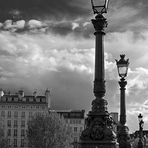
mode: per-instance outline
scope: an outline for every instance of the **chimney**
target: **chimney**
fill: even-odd
[[[24,91],[23,90],[19,90],[18,93],[18,97],[20,98],[24,97]]]
[[[50,90],[48,89],[46,89],[45,94],[46,99],[46,103],[48,103],[48,107],[50,110],[51,106],[51,103]]]
[[[2,89],[0,89],[0,97],[4,96],[4,93]]]
[[[36,99],[37,95],[37,91],[34,91],[33,94],[33,95]]]

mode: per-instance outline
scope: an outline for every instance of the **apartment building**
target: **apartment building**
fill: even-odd
[[[114,122],[113,127],[114,132],[117,134],[117,127],[119,123],[118,114],[117,112],[111,112],[110,114]]]
[[[50,93],[49,90],[46,90],[44,96],[37,96],[37,94],[35,91],[32,96],[26,95],[23,94],[25,93],[21,90],[16,94],[4,94],[1,90],[0,95],[0,119],[3,125],[5,136],[7,136],[8,137],[9,145],[11,145],[14,147],[23,147],[27,148],[28,146],[28,144],[26,138],[27,123],[31,118],[34,114],[41,114],[47,113],[48,110]]]
[[[11,93],[4,94],[4,92],[0,90],[0,121],[2,122],[4,131],[6,136],[8,137],[9,145],[19,148],[23,147],[24,148],[28,148],[29,146],[26,137],[27,124],[28,120],[31,120],[32,116],[36,114],[45,114],[49,111],[50,107],[50,91],[46,90],[44,95],[40,96],[37,95],[37,92],[34,92],[33,95],[25,95],[23,91],[21,90],[17,92],[19,93],[13,94],[9,94]],[[56,112],[63,116],[68,126],[72,129],[73,133],[74,140],[73,141],[74,148],[76,148],[81,132],[84,128],[84,121],[85,123],[84,115],[85,111],[83,110],[57,110],[59,111],[54,111]]]
[[[85,110],[62,110],[58,111],[58,109],[56,112],[64,117],[65,120],[67,125],[71,128],[73,135],[73,139],[74,137],[73,143],[72,143],[74,148],[78,148],[78,144],[81,133],[84,129],[85,121]]]

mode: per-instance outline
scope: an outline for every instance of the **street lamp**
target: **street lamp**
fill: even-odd
[[[125,57],[124,53],[123,55],[120,55],[120,58],[122,58],[118,61],[116,60],[117,67],[119,76],[122,78],[125,78],[127,75],[129,63],[129,59],[126,60],[124,59]]]
[[[143,117],[141,114],[141,112],[138,116],[139,124],[139,135],[138,148],[143,148],[142,138],[143,136],[143,128],[144,124]]]
[[[107,13],[108,5],[109,4],[109,0],[105,0],[104,5],[101,5],[97,6],[99,5],[94,5],[94,1],[92,0],[91,1],[92,7],[94,14],[98,14],[99,13],[104,14],[102,13]]]
[[[128,133],[129,129],[128,128],[125,124],[126,124],[126,111],[125,94],[125,86],[127,85],[127,81],[125,81],[125,78],[127,75],[129,63],[129,59],[126,59],[125,61],[125,56],[123,53],[121,56],[120,54],[120,58],[119,62],[117,59],[116,61],[119,77],[121,78],[119,82],[121,94],[120,92],[120,124],[118,130],[118,134],[117,134],[119,145],[120,148],[131,148],[131,145],[129,141],[130,137]]]
[[[92,107],[90,112],[89,110],[88,116],[86,119],[86,123],[85,128],[82,132],[80,138],[80,148],[115,148],[117,147],[116,136],[114,132],[112,127],[113,123],[113,121],[110,117],[110,115],[107,110],[107,102],[104,98],[105,94],[105,82],[104,53],[104,34],[105,36],[104,28],[107,27],[107,21],[105,17],[104,18],[103,13],[107,13],[108,4],[109,0],[101,0],[105,3],[102,5],[94,5],[94,1],[92,0],[91,0],[92,8],[95,15],[95,18],[91,20],[95,30],[94,34],[96,38],[95,43],[95,62],[94,83],[94,88],[93,90],[95,98],[92,102]]]

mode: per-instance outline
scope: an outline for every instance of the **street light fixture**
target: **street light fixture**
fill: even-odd
[[[124,54],[120,55],[120,59],[119,62],[117,59],[116,61],[119,77],[121,77],[120,81],[119,82],[121,94],[120,92],[120,124],[118,130],[117,139],[118,137],[119,147],[122,148],[131,148],[131,145],[129,141],[130,137],[128,133],[129,129],[128,128],[125,124],[126,124],[126,111],[125,94],[125,88],[127,84],[127,81],[125,81],[125,78],[127,75],[129,63],[129,59],[126,59],[125,61],[125,56]]]
[[[109,2],[109,0],[105,0],[104,5],[101,5],[97,6],[99,5],[94,5],[94,1],[92,0],[91,1],[92,7],[94,14],[96,14],[101,13],[99,14],[107,13],[108,6]]]
[[[86,119],[86,123],[85,128],[82,132],[80,138],[80,148],[115,148],[117,147],[116,136],[116,135],[113,130],[113,121],[109,114],[107,110],[107,102],[104,98],[106,90],[105,87],[105,80],[104,55],[104,34],[105,36],[104,28],[107,27],[107,21],[105,17],[102,15],[107,12],[108,4],[109,0],[102,0],[105,3],[102,5],[94,5],[94,1],[92,0],[91,1],[92,7],[94,14],[96,14],[94,19],[91,20],[95,30],[94,36],[95,34],[95,62],[94,83],[94,88],[93,90],[95,98],[92,102],[92,107],[90,112],[89,110],[88,116]],[[101,0],[95,0],[100,2]]]
[[[129,59],[125,60],[124,57],[125,59],[125,55],[124,54],[120,55],[120,57],[121,59],[118,61],[116,60],[117,67],[119,76],[122,78],[125,78],[127,75],[129,63]]]
[[[138,115],[139,125],[139,135],[138,148],[143,148],[142,138],[143,136],[143,129],[144,123],[142,114],[141,113]]]

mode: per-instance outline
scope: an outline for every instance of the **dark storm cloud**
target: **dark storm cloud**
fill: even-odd
[[[148,11],[148,4],[147,0],[140,0],[142,1],[136,0],[123,0],[115,1],[117,0],[113,0],[110,2],[109,13],[111,14],[108,14],[109,30],[112,32],[119,32],[130,31],[134,32],[138,30],[140,31],[148,29],[147,25],[148,19],[147,15]]]
[[[2,24],[7,20],[12,20],[12,24],[10,28],[5,27],[5,23],[0,29],[1,30],[6,30],[19,33],[31,31],[32,33],[32,29],[28,28],[28,26],[26,25],[28,21],[34,19],[42,22],[47,23],[48,27],[45,31],[50,31],[56,34],[65,35],[70,34],[68,33],[73,33],[76,35],[81,35],[85,37],[89,37],[89,33],[87,33],[87,30],[85,26],[85,31],[84,33],[84,28],[80,26],[76,29],[74,31],[72,23],[76,20],[78,20],[78,23],[83,23],[90,18],[90,16],[92,13],[90,2],[89,0],[88,1],[72,0],[53,0],[1,0],[0,2],[0,21]],[[26,22],[24,27],[20,28],[16,28],[15,22],[20,21],[18,20],[23,20]],[[39,30],[43,28],[34,28],[37,29],[33,32],[41,31]]]
[[[50,25],[49,30],[54,33],[62,35],[66,35],[72,32],[72,23],[64,22],[56,24],[54,24]]]
[[[148,14],[148,1],[146,0],[140,0],[142,1],[136,0],[127,0],[123,1],[123,6],[127,6],[131,7],[135,9],[139,12],[135,17],[137,17],[137,19],[141,18],[145,18],[148,19],[147,12]]]
[[[86,38],[90,38],[90,35],[91,37],[93,31],[94,31],[92,24],[87,24],[85,27],[82,22],[78,22],[78,26],[74,28],[73,29],[73,25],[72,22],[63,22],[59,23],[61,22],[57,23],[49,24],[48,32],[49,31],[50,31],[56,34],[65,35],[71,34],[77,37],[81,36],[82,37]]]
[[[12,17],[11,12],[11,11],[16,10],[20,11],[20,16],[27,19],[30,18],[37,18],[43,19],[43,17],[45,18],[49,18],[60,19],[67,18],[71,19],[76,18],[80,16],[87,15],[88,13],[88,11],[86,7],[84,6],[89,2],[80,2],[77,0],[56,0],[52,1],[54,0],[1,0],[0,3],[0,18],[1,20],[5,20],[11,17]]]
[[[14,21],[23,20],[28,21],[31,19],[37,20],[42,22],[47,23],[48,27],[47,31],[57,34],[64,35],[73,34],[78,37],[78,36],[88,38],[89,38],[93,31],[94,32],[92,23],[87,25],[88,26],[83,26],[83,22],[84,23],[88,21],[91,22],[91,18],[93,14],[91,7],[90,0],[85,1],[83,0],[53,0],[0,0],[0,17],[1,23],[9,19]],[[118,1],[114,0],[109,1],[109,8],[107,16],[108,22],[108,27],[107,32],[123,32],[128,30],[135,31],[139,30],[148,29],[146,25],[148,20],[147,17],[148,6],[146,0],[139,1],[137,0],[120,0]],[[16,29],[16,31],[13,27],[12,31],[20,33],[22,32],[31,31],[27,27],[26,28]],[[73,22],[76,22],[80,25],[73,30]],[[40,33],[40,28],[36,30],[33,32],[39,31]],[[99,0],[97,4],[100,3]]]

